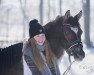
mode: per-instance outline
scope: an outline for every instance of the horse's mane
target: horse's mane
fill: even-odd
[[[60,16],[60,15],[56,17],[56,19],[49,22],[44,26],[44,28],[46,32],[46,38],[50,37],[51,36],[47,34],[52,32],[51,31],[53,27],[61,25],[63,21],[63,16]]]
[[[60,42],[62,40],[60,38],[61,38],[61,35],[57,33],[62,31],[61,30],[59,30],[60,26],[62,25],[62,22],[63,22],[63,16],[57,16],[56,19],[46,24],[44,27],[46,33],[46,37],[49,43],[50,43],[50,46],[51,46],[52,50],[56,57],[60,58],[62,54],[63,55],[63,52],[65,52],[60,49],[63,49]],[[58,31],[57,31],[58,30]],[[60,37],[60,38],[59,37]]]
[[[55,19],[46,24],[44,27],[46,26],[50,27],[49,26],[58,24],[62,24],[63,20],[63,16],[58,15]],[[49,25],[48,26],[48,24],[49,24]]]

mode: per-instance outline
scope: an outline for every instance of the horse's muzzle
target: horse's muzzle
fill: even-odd
[[[82,49],[75,51],[73,54],[75,60],[78,61],[82,61],[85,56],[85,51],[84,53],[83,49]],[[78,47],[78,49],[79,49],[79,48]]]

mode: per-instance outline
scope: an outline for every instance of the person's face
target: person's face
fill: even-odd
[[[37,44],[39,45],[43,45],[45,41],[45,34],[41,33],[42,34],[35,35],[34,38],[35,39]]]

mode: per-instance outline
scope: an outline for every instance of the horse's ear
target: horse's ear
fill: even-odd
[[[64,20],[65,20],[69,18],[70,16],[70,10],[69,10],[65,13]]]
[[[73,18],[76,18],[79,22],[80,17],[81,19],[82,14],[82,10]]]

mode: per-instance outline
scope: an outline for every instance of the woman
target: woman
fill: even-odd
[[[24,60],[29,68],[29,69],[32,73],[32,75],[60,75],[59,69],[56,62],[56,59],[50,48],[49,44],[46,39],[45,37],[45,33],[44,29],[38,22],[38,20],[34,19],[35,20],[31,20],[29,24],[29,35],[30,37],[28,41],[24,44],[23,49]]]

